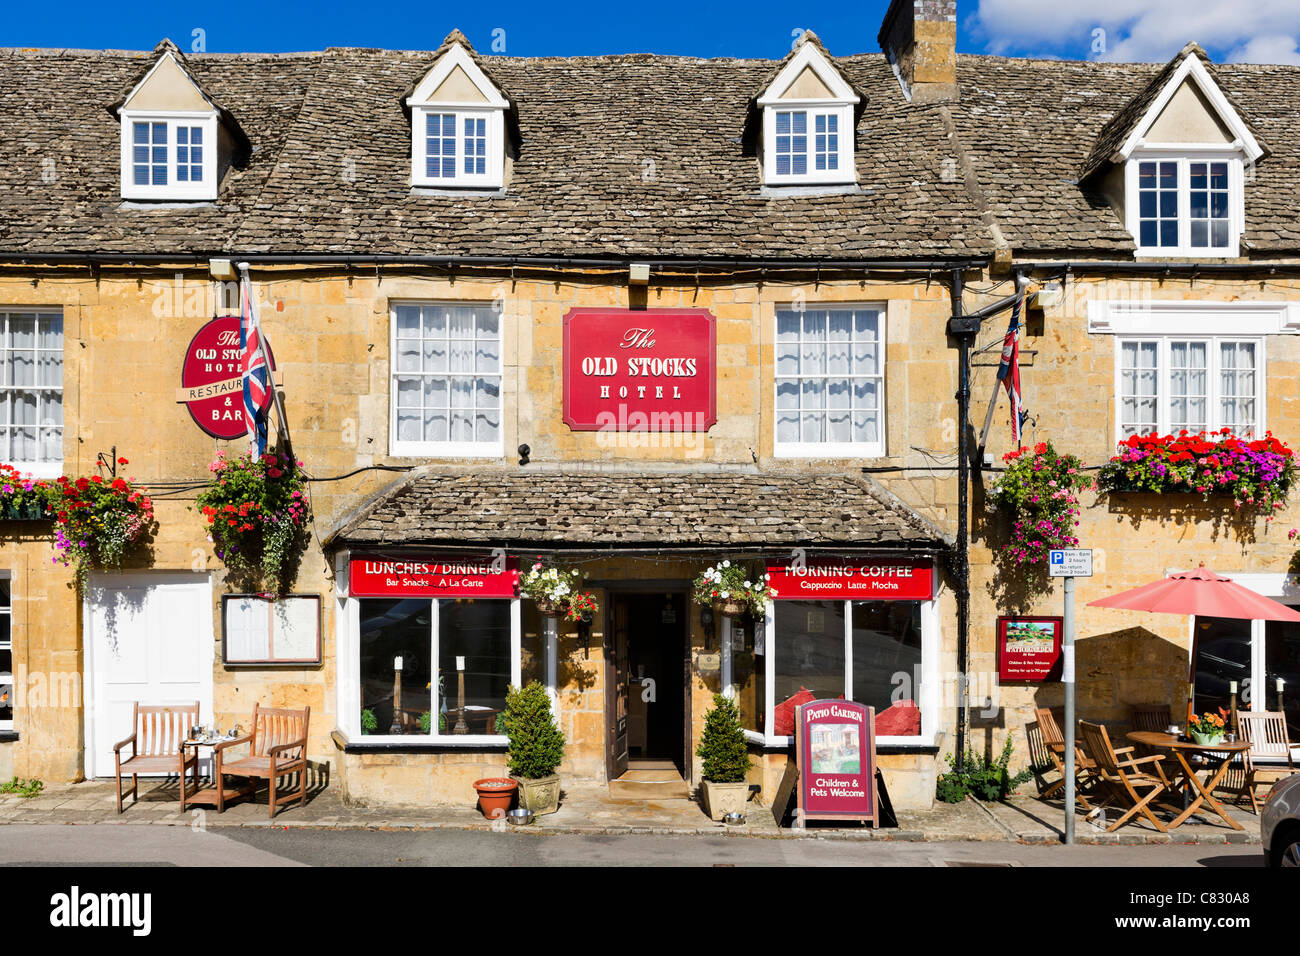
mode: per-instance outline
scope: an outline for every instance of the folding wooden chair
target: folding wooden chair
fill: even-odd
[[[1065,782],[1065,749],[1064,736],[1051,710],[1047,708],[1036,708],[1037,730],[1047,755],[1061,778],[1040,790],[1040,796],[1047,798],[1063,793]],[[1095,762],[1083,751],[1080,741],[1076,740],[1075,749],[1076,784],[1076,799],[1086,809],[1093,809],[1088,795],[1097,785],[1097,770]]]
[[[1160,832],[1167,832],[1168,828],[1152,813],[1151,804],[1170,787],[1160,765],[1164,758],[1162,754],[1121,759],[1134,752],[1134,747],[1113,748],[1106,729],[1103,725],[1080,721],[1079,726],[1085,749],[1096,764],[1101,787],[1117,802],[1116,809],[1126,809],[1122,816],[1109,826],[1106,832],[1112,832],[1138,814],[1146,818]],[[1150,763],[1155,773],[1149,773],[1138,768]]]
[[[1130,707],[1132,731],[1165,733],[1174,722],[1171,718],[1170,707],[1166,704],[1135,704]]]
[[[1251,743],[1251,749],[1243,755],[1243,777],[1238,793],[1249,797],[1252,811],[1259,814],[1255,790],[1263,781],[1259,777],[1264,774],[1269,785],[1296,772],[1291,745],[1288,738],[1285,714],[1280,712],[1238,712],[1238,731],[1244,740]]]

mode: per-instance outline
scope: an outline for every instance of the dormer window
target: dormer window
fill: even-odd
[[[1189,43],[1101,133],[1081,179],[1095,183],[1124,210],[1125,223],[1135,242],[1137,257],[1237,257],[1240,253],[1240,241],[1245,228],[1244,187],[1248,165],[1263,157],[1265,151],[1212,77],[1202,50]]]
[[[505,178],[506,135],[505,116],[509,103],[462,44],[452,39],[444,53],[405,101],[412,111],[412,184],[417,187],[474,188],[496,189],[503,186]]]
[[[123,111],[124,138],[129,137],[129,144],[124,144],[123,198],[154,199],[215,199],[216,151],[213,145],[216,138],[216,115],[179,118],[168,114],[140,115]]]
[[[187,201],[215,201],[222,175],[240,149],[247,151],[247,140],[235,121],[208,97],[185,67],[176,48],[166,40],[157,49],[158,59],[113,110],[121,123],[121,195],[126,200]]]
[[[844,80],[828,59],[815,37],[805,33],[794,53],[787,59],[775,78],[756,102],[763,112],[762,158],[764,183],[768,185],[851,184],[856,180],[853,150],[854,109],[860,98]]]

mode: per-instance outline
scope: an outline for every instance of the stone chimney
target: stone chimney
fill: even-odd
[[[877,37],[893,68],[905,95],[913,103],[926,103],[957,98],[958,94],[955,73],[956,17],[956,0],[892,0]]]

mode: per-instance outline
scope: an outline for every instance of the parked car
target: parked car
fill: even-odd
[[[1271,867],[1300,867],[1300,774],[1295,774],[1280,781],[1272,787],[1261,815],[1261,838],[1266,864]]]

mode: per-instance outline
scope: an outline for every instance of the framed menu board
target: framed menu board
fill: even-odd
[[[999,682],[1036,682],[1059,681],[1061,676],[1061,654],[1063,627],[1063,617],[1022,617],[1000,616],[997,620],[997,655]]]
[[[854,819],[870,822],[873,828],[879,827],[879,795],[876,782],[876,762],[873,708],[842,699],[822,699],[798,705],[795,710],[796,730],[795,734],[798,775],[796,825],[802,827],[806,820],[837,820]]]
[[[227,665],[297,666],[319,664],[321,660],[321,597],[317,594],[292,594],[277,598],[254,594],[228,594],[223,596],[223,661]]]

